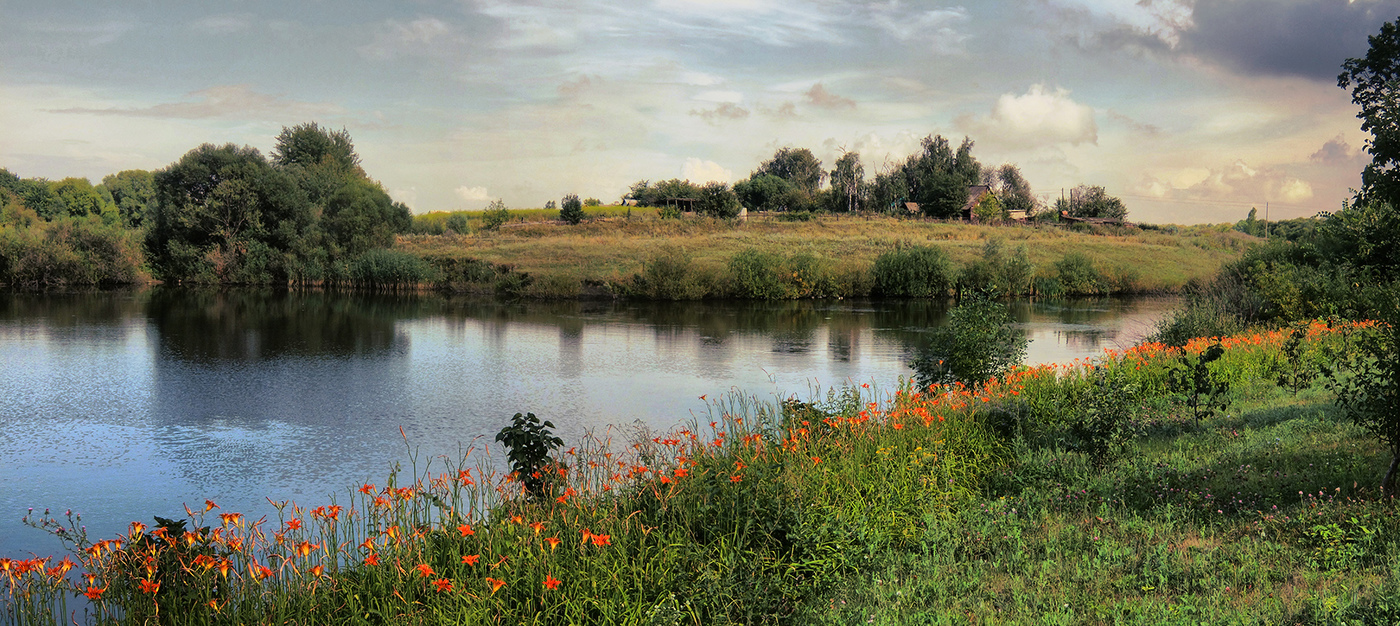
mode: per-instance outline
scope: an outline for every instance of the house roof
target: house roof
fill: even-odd
[[[987,185],[972,185],[967,188],[968,194],[968,199],[962,210],[964,214],[969,214],[977,205],[983,196],[992,192],[991,187]]]

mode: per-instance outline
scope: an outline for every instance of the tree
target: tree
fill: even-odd
[[[276,144],[270,158],[274,164],[281,167],[297,166],[308,167],[319,165],[329,165],[343,171],[351,171],[363,176],[363,171],[360,167],[360,158],[353,148],[353,143],[347,130],[343,129],[336,131],[320,127],[317,123],[311,122],[283,128],[276,140]]]
[[[1031,216],[1035,211],[1036,202],[1030,186],[1015,164],[1005,163],[995,170],[994,187],[1004,209],[1009,212],[1024,211],[1026,216]]]
[[[1373,289],[1379,293],[1381,323],[1374,327],[1359,331],[1354,351],[1335,355],[1336,365],[1324,368],[1324,374],[1329,378],[1328,389],[1334,392],[1334,403],[1355,423],[1368,431],[1385,445],[1392,457],[1381,483],[1382,494],[1395,496],[1395,483],[1400,465],[1400,282]]]
[[[510,213],[503,199],[498,199],[489,203],[487,207],[483,210],[483,218],[482,230],[496,230],[510,219]]]
[[[697,213],[723,219],[732,219],[738,216],[740,206],[739,201],[734,191],[726,183],[713,181],[701,187],[699,201],[697,205]]]
[[[147,240],[148,255],[158,275],[165,279],[231,282],[266,282],[288,278],[284,255],[302,247],[314,217],[305,196],[288,175],[274,168],[257,149],[245,146],[205,144],[185,154],[180,160],[154,174],[156,201]]]
[[[1069,202],[1062,204],[1072,217],[1116,219],[1121,220],[1125,218],[1127,211],[1122,201],[1115,197],[1108,195],[1103,186],[1095,186],[1081,185],[1071,190]]]
[[[102,184],[111,195],[123,225],[132,228],[140,227],[146,216],[153,210],[156,199],[154,183],[154,177],[151,172],[144,170],[126,170],[102,178]]]
[[[576,194],[567,194],[561,201],[560,218],[570,224],[577,225],[584,219],[584,213],[582,207],[582,202]]]
[[[1397,87],[1400,83],[1400,29],[1395,22],[1386,22],[1381,27],[1379,33],[1368,38],[1369,48],[1365,57],[1347,59],[1338,78],[1338,87],[1351,90],[1352,102],[1360,107],[1357,117],[1362,120],[1361,129],[1372,135],[1367,142],[1367,150],[1372,156],[1372,162],[1366,166],[1362,174],[1362,187],[1357,201],[1365,202],[1380,200],[1400,207],[1400,102],[1397,98]]]
[[[748,179],[735,184],[733,190],[742,205],[752,210],[761,211],[784,211],[794,208],[793,205],[799,202],[801,193],[797,187],[786,180],[776,175],[756,173]]]
[[[68,177],[50,184],[51,190],[65,208],[67,215],[79,217],[90,215],[101,215],[104,207],[103,199],[90,182],[85,178]]]
[[[1013,322],[1006,307],[999,303],[981,298],[972,298],[962,302],[950,312],[948,324],[935,332],[930,345],[912,364],[917,380],[924,386],[940,383],[962,382],[970,386],[983,384],[993,377],[1001,375],[1024,359],[1028,342],[1024,334],[1013,326]]]
[[[379,184],[362,178],[354,180],[343,186],[326,202],[321,220],[323,229],[337,249],[332,251],[354,258],[374,248],[387,248],[393,246],[395,233],[406,231],[411,222],[411,216],[407,206],[394,202]]]
[[[864,170],[857,152],[846,152],[836,161],[835,168],[830,173],[830,181],[833,192],[833,197],[842,211],[853,212],[860,208],[865,189]]]
[[[909,200],[918,203],[922,212],[928,216],[943,219],[956,218],[967,201],[967,187],[979,183],[981,176],[981,166],[971,154],[973,142],[966,137],[956,151],[952,150],[947,140],[939,135],[931,135],[921,141],[922,149],[920,153],[907,157],[902,169]]]
[[[766,174],[773,175],[790,183],[810,196],[816,194],[825,176],[821,162],[806,148],[791,148],[785,147],[777,150],[772,158],[762,163],[754,173],[754,176]]]

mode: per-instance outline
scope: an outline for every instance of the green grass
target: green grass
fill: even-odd
[[[635,278],[651,260],[681,249],[692,261],[696,275],[713,277],[706,297],[731,297],[732,281],[727,272],[735,255],[752,248],[788,256],[803,255],[826,267],[832,283],[844,286],[846,297],[871,295],[871,270],[877,257],[902,245],[934,246],[945,252],[958,270],[980,258],[988,239],[1001,239],[1006,249],[1024,245],[1037,275],[1053,282],[1057,275],[1055,264],[1070,253],[1082,254],[1093,265],[1102,281],[1100,292],[1155,292],[1179,290],[1189,282],[1207,280],[1224,262],[1237,258],[1254,238],[1219,226],[1186,227],[1174,233],[1132,230],[1117,234],[1091,234],[1050,226],[987,226],[868,216],[824,216],[806,222],[788,222],[767,216],[734,222],[704,218],[665,220],[634,214],[633,219],[594,220],[575,226],[532,221],[468,235],[409,235],[400,237],[397,248],[425,256],[466,257],[508,266],[535,277],[537,283],[522,296],[568,298],[584,295],[638,295]]]
[[[1022,368],[983,387],[899,388],[892,394],[850,387],[804,402],[767,403],[735,394],[709,400],[710,416],[670,433],[597,433],[562,452],[549,472],[569,477],[539,501],[523,497],[517,480],[471,458],[411,469],[312,510],[283,504],[279,518],[260,525],[210,505],[190,514],[196,533],[152,540],[153,529],[133,530],[118,547],[75,536],[77,565],[96,576],[91,583],[53,575],[57,559],[0,562],[0,623],[56,623],[50,604],[101,589],[94,623],[636,624],[1243,623],[1394,623],[1400,603],[1400,518],[1374,492],[1386,455],[1371,438],[1336,415],[1327,392],[1311,387],[1293,396],[1272,384],[1284,331],[1225,337],[1226,356],[1210,364],[1212,377],[1231,383],[1231,408],[1196,425],[1166,382],[1179,354],[1200,352],[1211,340],[1196,340],[1180,350],[1152,343],[1077,363]],[[1073,427],[1104,392],[1125,400],[1127,444],[1092,458]],[[1317,323],[1307,349],[1346,348],[1338,334]],[[66,519],[35,520],[48,531],[75,526]]]

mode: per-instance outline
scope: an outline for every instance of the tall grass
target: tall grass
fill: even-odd
[[[65,285],[87,285],[128,284],[148,280],[140,232],[102,224],[99,219],[68,218],[49,223],[41,222],[26,226],[0,226],[0,284],[24,287],[41,287]]]
[[[943,616],[1016,623],[1115,621],[1150,623],[1252,619],[1262,609],[1268,621],[1382,615],[1396,593],[1400,522],[1359,487],[1372,473],[1377,448],[1343,425],[1317,421],[1311,404],[1276,403],[1265,387],[1285,332],[1198,339],[1179,349],[1151,343],[1068,364],[1023,367],[981,386],[898,387],[889,395],[853,385],[804,402],[729,395],[707,402],[708,416],[668,433],[618,438],[610,432],[587,436],[544,471],[559,476],[546,498],[524,498],[518,477],[493,470],[488,456],[469,450],[459,459],[418,464],[313,508],[278,502],[278,519],[254,522],[211,501],[187,511],[187,527],[136,525],[117,538],[90,542],[77,520],[48,516],[32,521],[73,546],[70,558],[0,559],[0,622],[21,624],[60,623],[55,604],[89,597],[92,623],[391,623],[638,624],[940,622]],[[1169,372],[1179,354],[1199,352],[1218,340],[1227,354],[1211,364],[1212,374],[1237,386],[1240,409],[1200,429],[1174,409]],[[1117,461],[1100,465],[1070,444],[1071,427],[1105,377],[1130,403],[1136,446]],[[1309,343],[1346,349],[1335,330],[1317,323],[1307,333]]]

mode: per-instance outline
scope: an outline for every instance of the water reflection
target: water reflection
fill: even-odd
[[[910,372],[907,363],[947,315],[949,303],[921,301],[654,303],[600,301],[507,303],[431,295],[395,297],[279,289],[207,290],[156,288],[144,290],[58,294],[0,294],[0,459],[0,556],[56,550],[43,535],[17,525],[26,506],[80,509],[93,532],[108,536],[133,519],[179,515],[181,503],[213,498],[228,510],[267,513],[266,497],[312,501],[360,481],[382,482],[390,464],[408,456],[400,431],[427,456],[456,453],[459,442],[487,439],[515,412],[531,411],[556,423],[566,440],[608,425],[643,424],[664,430],[705,410],[698,397],[738,389],[757,394],[806,393],[812,380],[821,385],[874,381],[887,387]],[[1012,314],[1031,339],[1030,361],[1063,361],[1132,341],[1174,303],[1170,299],[1013,303]]]

